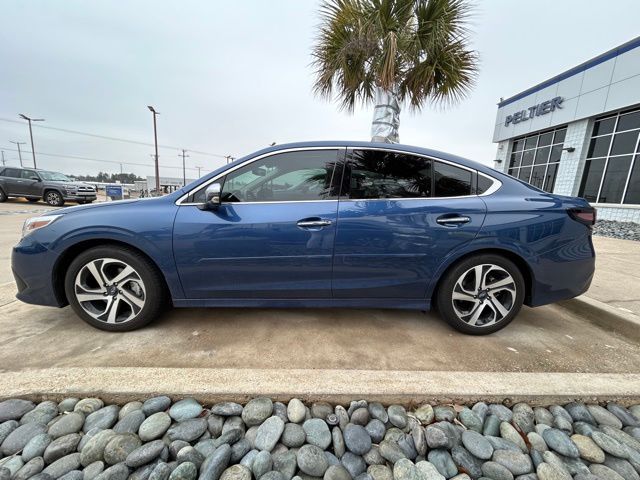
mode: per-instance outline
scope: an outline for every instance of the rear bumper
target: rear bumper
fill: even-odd
[[[531,290],[531,295],[526,304],[535,307],[573,298],[582,294],[588,290],[592,281],[595,269],[595,252],[591,236],[589,235],[577,239],[570,243],[541,255],[534,260],[528,262],[531,266],[534,280]]]
[[[58,258],[56,254],[27,235],[12,249],[11,263],[12,271],[17,285],[18,291],[16,298],[26,303],[38,305],[62,307],[66,304],[57,298],[51,273]]]

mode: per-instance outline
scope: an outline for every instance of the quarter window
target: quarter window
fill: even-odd
[[[434,193],[434,197],[446,197],[465,196],[471,194],[472,178],[472,172],[452,165],[436,161],[434,164],[434,182],[435,186]]]
[[[520,138],[513,141],[508,172],[509,174],[545,191],[552,192],[554,187],[556,175],[566,133],[566,126],[552,130]]]
[[[315,150],[280,153],[255,161],[228,174],[224,181],[222,192],[222,202],[269,202],[322,200],[338,196],[332,187],[332,180],[338,157],[338,150]],[[196,197],[195,202],[203,201]]]
[[[21,176],[21,170],[12,168],[6,168],[3,173],[3,176],[13,178],[20,178]]]
[[[579,195],[591,202],[621,204],[640,204],[640,189],[638,185],[640,174],[640,168],[638,164],[640,156],[639,138],[640,134],[640,108],[600,118],[595,121],[593,129],[579,191]]]

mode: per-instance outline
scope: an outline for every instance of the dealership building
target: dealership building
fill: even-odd
[[[544,190],[558,194],[584,197],[598,209],[598,217],[603,219],[640,222],[640,36],[507,99],[500,99],[493,138],[498,145],[494,167]]]

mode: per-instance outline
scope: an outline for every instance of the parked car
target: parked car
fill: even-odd
[[[585,200],[547,193],[479,163],[432,150],[400,145],[347,142],[320,142],[283,145],[264,149],[227,165],[165,197],[67,208],[26,221],[23,237],[12,253],[12,265],[19,291],[17,298],[28,303],[61,307],[69,304],[84,321],[103,330],[122,331],[139,328],[158,317],[168,305],[179,307],[349,307],[427,310],[435,306],[446,321],[462,332],[479,335],[497,331],[513,320],[523,304],[533,307],[577,296],[588,289],[593,275],[595,255],[591,236],[596,212]]]
[[[88,184],[80,182],[75,182],[66,176],[60,173],[36,169],[10,167],[0,168],[0,202],[4,202],[8,197],[23,197],[32,202],[43,200],[51,206],[62,206],[67,201],[73,201],[81,204],[90,203],[96,200],[96,191],[94,187]]]

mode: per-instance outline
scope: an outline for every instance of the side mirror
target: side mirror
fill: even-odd
[[[213,183],[206,187],[205,192],[205,199],[204,203],[201,208],[205,210],[216,210],[221,203],[221,191],[222,187],[220,183]]]

